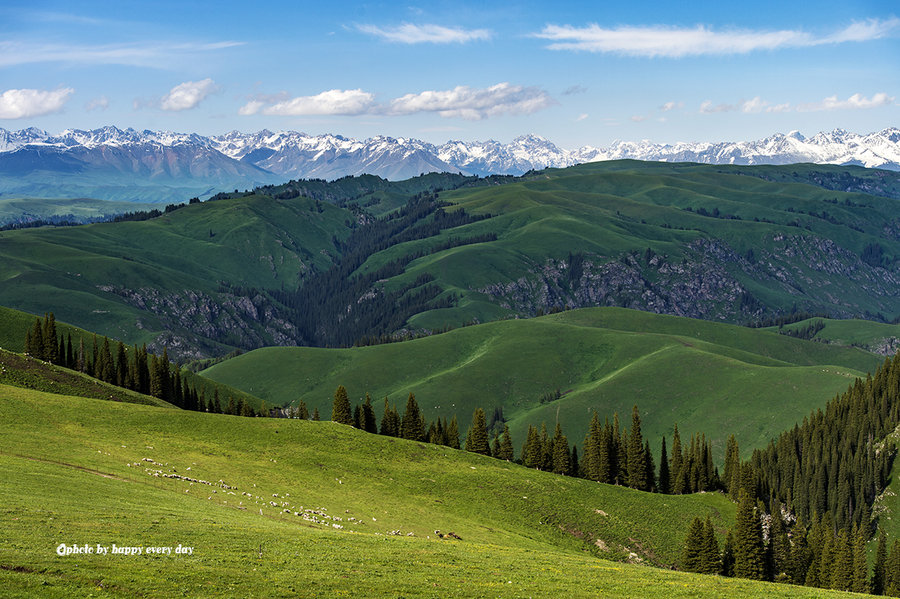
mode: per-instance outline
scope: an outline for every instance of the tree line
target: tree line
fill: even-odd
[[[730,496],[739,502],[736,522],[717,558],[713,559],[713,542],[705,526],[694,520],[685,542],[681,565],[694,571],[849,591],[900,596],[900,542],[895,541],[889,553],[883,528],[879,537],[873,569],[869,574],[865,545],[879,525],[873,513],[874,502],[887,488],[897,448],[885,438],[900,425],[900,352],[864,380],[859,379],[844,392],[760,450],[755,450],[750,460],[741,463],[736,442],[732,436],[726,450],[725,477]],[[707,558],[698,558],[707,547]]]
[[[207,398],[205,389],[199,389],[183,376],[181,368],[169,361],[166,347],[161,357],[147,351],[146,345],[127,347],[122,341],[112,342],[105,335],[101,338],[94,333],[88,345],[82,336],[74,344],[71,333],[64,336],[58,333],[54,313],[49,311],[43,318],[37,317],[25,335],[25,354],[82,373],[112,385],[155,397],[183,409],[246,416],[269,415],[265,406],[258,412],[242,398],[235,399],[230,395],[227,401],[221,400],[218,388],[214,388],[212,397]]]

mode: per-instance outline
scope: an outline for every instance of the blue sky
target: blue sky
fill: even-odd
[[[0,7],[0,128],[17,129],[33,126],[55,133],[67,128],[96,128],[104,125],[212,134],[286,129],[363,138],[379,135],[414,137],[437,143],[452,139],[509,141],[519,135],[535,132],[566,148],[607,145],[615,140],[706,141],[755,139],[796,129],[807,135],[839,128],[865,133],[900,124],[900,4],[884,1],[795,3],[787,1],[659,3],[631,2],[340,2],[132,1],[98,2],[5,0]]]

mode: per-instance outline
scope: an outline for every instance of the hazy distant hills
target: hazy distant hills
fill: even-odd
[[[900,170],[900,129],[892,128],[863,135],[840,130],[820,133],[807,139],[797,132],[778,134],[756,141],[738,142],[657,144],[649,142],[616,142],[606,148],[587,146],[573,150],[562,149],[543,137],[525,134],[506,144],[495,141],[450,141],[439,146],[419,140],[381,136],[360,140],[334,135],[311,135],[293,131],[244,133],[236,132],[210,137],[189,133],[124,130],[110,126],[88,131],[68,130],[56,135],[34,128],[12,131],[0,129],[0,197],[96,198],[100,199],[166,203],[183,201],[193,196],[207,197],[223,190],[250,189],[256,186],[304,178],[336,179],[348,175],[372,174],[391,180],[402,180],[427,172],[457,172],[470,175],[507,174],[519,175],[532,170],[616,159],[739,165],[808,163],[851,165]]]

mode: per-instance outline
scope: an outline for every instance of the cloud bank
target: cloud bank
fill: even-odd
[[[628,56],[678,58],[690,56],[744,54],[756,51],[816,46],[820,45],[870,41],[893,35],[900,30],[900,18],[893,17],[885,20],[873,19],[863,22],[854,23],[838,31],[822,36],[816,36],[800,30],[737,30],[715,31],[701,25],[693,28],[680,28],[663,26],[603,28],[596,24],[579,27],[568,25],[548,25],[533,37],[554,41],[547,49],[619,54]]]
[[[468,86],[458,86],[449,90],[431,90],[403,95],[385,104],[377,103],[374,94],[359,89],[351,90],[328,90],[313,96],[303,96],[275,101],[265,97],[254,98],[239,109],[240,115],[252,115],[257,114],[286,116],[349,115],[369,115],[402,116],[423,113],[435,113],[446,118],[460,118],[466,120],[479,120],[505,114],[531,114],[557,103],[546,92],[536,87],[524,87],[504,82],[485,88],[472,88]]]

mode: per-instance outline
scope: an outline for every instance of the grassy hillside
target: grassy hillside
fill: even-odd
[[[708,596],[789,597],[807,595],[809,590],[686,574],[601,559],[673,563],[691,517],[711,515],[720,533],[733,522],[734,506],[721,495],[657,496],[606,485],[563,478],[463,452],[369,435],[334,424],[208,415],[66,397],[0,386],[0,430],[7,441],[0,452],[0,485],[5,541],[0,547],[0,583],[7,597],[66,597],[100,593],[112,597],[207,595],[231,597],[364,595],[369,596],[593,596],[704,597]],[[56,555],[59,544],[142,547],[141,555]],[[147,555],[148,547],[192,547],[191,555]],[[434,531],[453,532],[462,539],[439,539]]]
[[[821,322],[822,328],[816,332],[812,339],[834,344],[859,347],[871,352],[887,355],[893,355],[900,346],[900,324],[888,324],[856,319],[839,320],[824,318],[812,318],[783,326],[784,331],[799,331]],[[767,330],[778,331],[778,327],[772,327]]]
[[[797,167],[728,167],[619,161],[532,173],[525,177],[481,180],[438,174],[393,184],[367,177],[336,182],[299,182],[186,207],[149,221],[0,233],[0,303],[35,313],[53,310],[61,319],[131,342],[152,342],[159,351],[165,344],[184,359],[223,355],[235,348],[310,344],[298,326],[296,314],[273,298],[272,292],[293,292],[313,270],[321,270],[358,248],[341,245],[375,216],[392,212],[413,194],[441,186],[463,186],[440,194],[440,199],[486,219],[444,229],[438,235],[405,233],[428,230],[436,215],[428,213],[397,238],[386,235],[356,272],[372,272],[396,259],[419,257],[355,295],[344,306],[372,302],[376,314],[388,313],[401,301],[380,292],[401,290],[424,274],[443,292],[435,301],[455,298],[453,307],[418,306],[406,326],[423,330],[541,312],[553,307],[619,306],[737,323],[798,309],[837,316],[889,320],[900,314],[900,220],[900,200],[871,194],[895,195],[893,183],[857,169]],[[374,329],[356,336],[390,334],[398,327],[392,323],[391,330]],[[328,203],[342,201],[347,209]]]
[[[198,345],[208,353],[228,353],[232,348],[227,341],[259,336],[259,345],[284,341],[282,328],[274,315],[259,315],[265,306],[232,290],[235,286],[294,287],[304,272],[330,264],[329,252],[334,252],[333,238],[346,236],[345,220],[350,213],[326,203],[303,199],[279,200],[254,195],[188,206],[156,219],[138,222],[108,223],[57,229],[53,228],[0,232],[0,303],[33,313],[55,312],[57,318],[130,342],[152,342],[164,331],[168,337],[155,345]]]
[[[57,393],[104,399],[113,398],[117,400],[157,405],[165,403],[159,400],[106,384],[87,376],[34,359],[26,359],[11,352],[24,353],[24,336],[34,323],[35,315],[0,306],[0,363],[5,368],[0,377],[1,383]],[[262,402],[258,397],[228,385],[219,383],[182,369],[182,377],[199,392],[203,392],[210,401],[217,389],[223,402],[227,404],[229,398],[242,399],[259,410]],[[71,335],[76,352],[80,341],[84,340],[87,351],[91,351],[94,334],[63,322],[56,321],[58,335],[65,337]],[[132,351],[129,346],[125,351]]]
[[[54,219],[67,220],[74,222],[84,222],[91,219],[143,210],[148,210],[154,207],[150,204],[108,201],[84,198],[78,199],[19,198],[0,198],[0,227],[13,223],[25,223],[37,220],[42,220],[46,221]]]
[[[407,270],[407,278],[429,271],[446,287],[466,298],[457,311],[460,323],[473,314],[482,319],[499,316],[501,308],[528,313],[543,305],[620,305],[683,315],[739,321],[749,318],[757,301],[770,309],[789,310],[794,306],[848,315],[883,314],[892,317],[900,312],[896,284],[900,242],[884,229],[896,226],[900,201],[858,193],[845,193],[799,183],[776,182],[701,165],[666,165],[625,161],[613,163],[593,163],[544,173],[499,187],[454,190],[440,196],[474,214],[489,213],[496,217],[454,231],[455,235],[496,232],[497,242],[456,248],[415,261]],[[876,243],[887,256],[888,274],[860,261],[864,249]],[[452,314],[422,314],[411,321],[418,326],[436,326]],[[365,267],[373,268],[405,250],[400,246],[374,256]],[[578,274],[568,270],[568,256],[583,253],[587,266]]]
[[[716,451],[724,451],[725,436],[733,432],[746,452],[766,442],[880,364],[880,357],[856,349],[833,347],[743,327],[614,308],[602,308],[571,311],[528,320],[509,320],[473,326],[414,341],[353,349],[265,348],[225,361],[202,372],[204,376],[242,389],[277,405],[301,400],[329,415],[335,386],[344,384],[355,401],[370,392],[380,415],[385,395],[403,411],[407,393],[414,392],[427,418],[458,416],[463,432],[467,429],[474,407],[482,407],[489,414],[500,405],[510,425],[517,453],[524,441],[528,425],[546,421],[551,428],[558,417],[571,441],[582,442],[593,410],[605,417],[617,412],[627,420],[635,402],[642,410],[643,430],[658,452],[659,436],[670,435],[675,422],[683,435],[701,431],[714,438]],[[540,396],[559,389],[563,399],[542,404]]]

